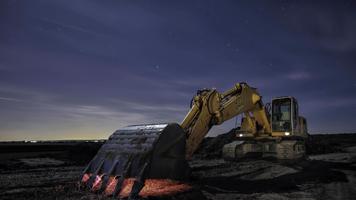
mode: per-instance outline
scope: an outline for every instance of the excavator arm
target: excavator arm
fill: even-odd
[[[271,131],[270,125],[260,96],[255,88],[251,88],[245,83],[237,83],[234,87],[220,94],[216,89],[209,89],[199,90],[192,100],[192,105],[188,113],[185,117],[180,126],[185,130],[187,136],[186,143],[186,158],[189,159],[199,146],[203,139],[208,133],[212,126],[221,124],[226,121],[240,114],[244,113],[248,125],[249,131],[254,134],[260,131],[270,133]]]

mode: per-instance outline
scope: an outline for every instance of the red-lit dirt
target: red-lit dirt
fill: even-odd
[[[139,194],[142,197],[168,196],[176,195],[178,193],[188,192],[188,191],[192,190],[192,186],[187,183],[180,182],[172,180],[166,179],[146,179],[143,187]],[[124,180],[122,184],[121,189],[118,194],[118,197],[123,198],[128,197],[132,189],[133,183],[134,185],[135,179],[133,178],[128,178]],[[118,177],[113,177],[113,176],[108,179],[107,186],[105,189],[103,194],[106,196],[112,196],[118,183]],[[97,175],[90,189],[93,192],[99,191],[101,189],[103,182],[103,175]],[[87,183],[90,178],[91,174],[84,174],[82,180],[80,184],[85,187]]]

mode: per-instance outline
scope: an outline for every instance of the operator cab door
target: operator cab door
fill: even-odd
[[[298,128],[298,105],[296,101],[293,97],[280,97],[282,98],[277,98],[272,100],[272,116],[271,114],[272,120],[271,118],[272,124],[272,135],[275,136],[289,136],[294,135],[296,131]]]

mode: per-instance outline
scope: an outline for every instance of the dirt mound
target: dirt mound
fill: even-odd
[[[221,134],[215,137],[206,137],[203,141],[199,148],[197,150],[194,156],[194,158],[207,158],[205,159],[221,158],[222,156],[222,150],[224,145],[229,143],[233,141],[236,137],[234,128],[227,133]]]
[[[347,133],[343,134],[311,134],[307,143],[307,154],[323,154],[330,153],[345,152],[345,149],[356,144],[356,133]]]

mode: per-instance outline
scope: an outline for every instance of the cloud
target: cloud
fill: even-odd
[[[4,100],[9,99],[7,100],[11,100],[15,102],[25,102],[30,103],[47,102],[59,96],[57,94],[53,94],[42,92],[37,91],[30,88],[15,86],[14,85],[0,84],[0,95],[8,95],[12,97],[4,97]]]
[[[308,108],[308,110],[325,110],[333,108],[346,108],[355,109],[356,103],[356,97],[343,97],[338,96],[334,97],[324,98],[313,99],[308,101],[304,103]]]
[[[292,72],[287,75],[287,78],[290,80],[295,80],[293,81],[302,80],[306,80],[311,78],[311,74],[307,72],[303,71],[295,71],[297,72]]]
[[[0,95],[0,101],[4,101],[17,102],[21,102],[22,100],[16,98],[8,97],[1,97]]]
[[[336,2],[332,1],[320,1],[316,2],[306,1],[302,1],[289,8],[289,14],[286,18],[288,22],[288,26],[311,39],[310,42],[315,43],[325,50],[336,52],[348,52],[356,50],[356,38],[353,36],[356,35],[356,22],[355,20],[356,16],[354,11],[355,5],[350,2],[340,1]],[[345,4],[350,4],[349,6],[345,6]]]

